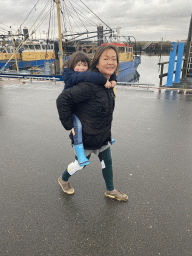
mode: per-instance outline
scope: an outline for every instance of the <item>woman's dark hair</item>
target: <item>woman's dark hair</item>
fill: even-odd
[[[103,45],[99,47],[95,53],[91,63],[91,70],[95,69],[99,62],[99,60],[102,54],[105,50],[113,49],[115,51],[117,58],[117,66],[119,63],[119,59],[117,50],[115,46],[111,45]]]
[[[73,53],[70,57],[70,58],[66,64],[67,64],[67,67],[73,70],[74,70],[75,67],[78,62],[86,62],[88,65],[88,70],[90,67],[90,60],[87,54],[81,51],[80,51]]]

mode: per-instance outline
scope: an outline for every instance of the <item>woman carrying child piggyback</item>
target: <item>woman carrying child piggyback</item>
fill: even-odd
[[[115,102],[114,100],[115,96],[113,90],[116,83],[116,77],[115,73],[118,66],[118,56],[116,48],[110,45],[105,46],[101,46],[96,52],[92,61],[91,67],[91,71],[87,71],[90,65],[90,61],[86,54],[82,52],[78,52],[72,55],[68,63],[68,68],[64,70],[65,89],[59,96],[57,99],[57,106],[60,119],[62,124],[66,130],[71,130],[72,134],[71,138],[73,142],[76,153],[75,161],[69,164],[63,175],[59,177],[58,181],[63,191],[68,194],[73,194],[74,190],[70,185],[69,178],[78,171],[84,168],[85,165],[89,164],[89,160],[92,153],[96,154],[99,158],[101,164],[103,177],[104,177],[106,188],[105,196],[111,198],[121,201],[128,201],[128,196],[114,189],[113,180],[113,173],[110,146],[114,141],[111,137],[111,126]]]
[[[98,84],[103,84],[106,88],[110,88],[111,86],[115,87],[116,83],[115,78],[116,80],[116,75],[112,76],[113,81],[109,82],[102,74],[94,72],[87,71],[90,67],[90,60],[85,52],[77,52],[73,54],[72,54],[68,62],[67,63],[67,68],[64,68],[63,75],[64,83],[65,81],[64,91],[74,86],[80,82],[90,82],[100,85]],[[74,113],[76,112],[74,106],[72,120],[73,118],[73,126],[72,131],[71,129],[73,135],[74,147],[80,166],[84,166],[90,163],[88,159],[85,156],[84,152],[84,148],[82,138],[82,126],[80,121],[78,117]]]

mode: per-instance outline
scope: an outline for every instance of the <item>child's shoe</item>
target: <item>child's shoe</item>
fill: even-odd
[[[87,159],[84,153],[84,149],[83,144],[78,144],[80,145],[74,145],[74,147],[78,160],[80,166],[84,166],[90,164],[89,160]]]
[[[115,143],[115,139],[111,139],[111,141],[109,142],[111,145]]]

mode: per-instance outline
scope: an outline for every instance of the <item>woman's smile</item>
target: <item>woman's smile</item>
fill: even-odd
[[[110,78],[111,75],[116,71],[117,67],[117,59],[116,52],[112,49],[108,49],[103,52],[100,57],[99,62],[96,67],[99,69],[99,70],[105,77]]]

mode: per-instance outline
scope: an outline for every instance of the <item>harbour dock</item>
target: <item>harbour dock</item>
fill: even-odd
[[[56,99],[63,89],[63,82],[18,80],[14,79],[0,81],[0,157],[1,179],[0,193],[1,201],[1,229],[0,256],[63,256],[68,255],[81,256],[128,256],[148,256],[152,255],[171,256],[190,256],[192,251],[192,145],[191,141],[192,131],[192,95],[188,93],[178,93],[179,89],[192,90],[192,85],[190,78],[185,81],[181,80],[180,88],[148,88],[136,86],[116,86],[117,93],[113,124],[112,135],[116,142],[111,148],[113,159],[114,180],[115,188],[129,195],[129,201],[124,203],[108,199],[104,197],[105,186],[102,176],[100,163],[95,155],[90,158],[91,164],[74,175],[70,181],[75,190],[75,194],[71,196],[64,194],[59,185],[57,179],[74,159],[74,155],[69,138],[69,132],[65,131],[60,122],[56,107]]]
[[[179,92],[180,93],[188,93],[192,92],[192,78],[190,77],[184,77],[186,78],[181,78],[181,79],[179,83],[175,83],[173,82],[172,86],[168,86],[164,85],[164,86],[157,87],[157,89],[162,90],[166,89],[167,90],[175,90]]]

